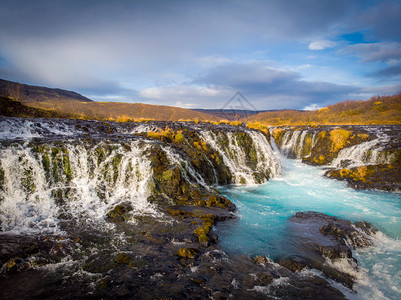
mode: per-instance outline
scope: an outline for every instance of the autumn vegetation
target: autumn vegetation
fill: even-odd
[[[259,122],[260,124],[277,126],[282,125],[353,125],[394,124],[401,124],[401,93],[393,96],[377,96],[365,101],[348,100],[331,105],[316,111],[298,111],[292,110],[272,111],[260,113],[252,116],[245,120],[249,123]]]
[[[296,125],[350,125],[387,124],[401,124],[401,93],[393,96],[376,96],[366,101],[348,100],[314,111],[283,110],[262,112],[236,121],[221,119],[221,117],[193,110],[167,106],[136,103],[110,102],[95,102],[75,92],[21,84],[0,79],[0,114],[5,116],[69,118],[80,119],[92,119],[123,122],[138,122],[151,120],[209,122],[215,124],[228,124],[237,126],[247,122],[247,127],[267,132],[269,126]]]

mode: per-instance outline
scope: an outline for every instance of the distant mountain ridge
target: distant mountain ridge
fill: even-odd
[[[70,101],[89,102],[93,102],[93,100],[87,98],[78,93],[71,91],[61,89],[57,88],[52,88],[30,85],[0,79],[0,96],[4,97],[8,97],[22,102],[30,102],[35,101],[39,102],[56,101]]]
[[[234,109],[191,109],[191,110],[200,112],[215,116],[221,119],[226,119],[230,121],[234,121],[247,119],[247,118],[260,113],[269,112],[279,112],[288,111],[288,109],[274,110],[256,110]],[[295,111],[304,112],[301,110],[293,110]]]

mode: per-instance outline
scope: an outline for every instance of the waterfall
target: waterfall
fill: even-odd
[[[396,159],[395,153],[386,153],[384,147],[390,140],[388,136],[382,135],[376,139],[358,144],[347,148],[342,149],[338,154],[337,158],[332,161],[331,165],[340,168],[344,167],[345,162],[347,167],[353,167],[365,165],[369,165],[388,164],[393,163]]]
[[[245,148],[241,146],[236,135],[231,132],[223,133],[221,132],[217,133],[210,131],[202,131],[199,133],[204,140],[216,151],[220,154],[223,159],[224,163],[229,169],[233,177],[234,184],[256,184],[261,182],[256,173],[265,174],[265,179],[261,181],[265,181],[269,177],[277,176],[280,172],[280,165],[273,151],[271,146],[264,135],[259,132],[249,130],[245,132],[251,137],[252,142],[252,146],[250,147],[254,152],[257,163],[256,166],[250,166],[247,157]]]
[[[212,152],[194,152],[203,156],[202,162],[211,167],[211,179],[205,180],[198,166],[194,165],[180,146],[195,149],[193,141],[178,145],[137,135],[149,131],[157,131],[167,123],[138,124],[139,123],[107,123],[95,121],[5,118],[0,118],[0,230],[8,233],[62,234],[70,221],[98,228],[109,228],[114,225],[106,221],[107,214],[119,204],[129,205],[131,220],[138,215],[160,216],[156,206],[147,201],[153,192],[155,182],[150,151],[154,147],[159,147],[164,153],[170,166],[178,166],[184,181],[198,185],[210,191],[210,181],[218,184],[219,168],[230,171],[233,184],[255,184],[264,182],[269,178],[279,175],[280,165],[266,137],[260,132],[240,127],[177,123],[168,123],[172,130],[190,129],[192,136],[205,142]]]
[[[258,157],[258,161],[257,170],[262,171],[269,170],[271,177],[276,177],[280,175],[281,171],[281,165],[279,160],[275,153],[273,148],[264,135],[259,132],[253,131],[247,132],[251,137]]]
[[[208,190],[210,190],[210,188],[206,183],[200,174],[196,172],[190,163],[189,163],[184,159],[177,153],[175,153],[173,149],[170,147],[163,147],[163,149],[170,163],[180,166],[181,172],[185,179],[192,183],[193,181]],[[211,162],[207,161],[210,163],[211,167],[214,172],[215,181],[217,184],[217,176],[213,166]]]
[[[88,224],[92,223],[96,226],[100,223],[105,224],[104,219],[108,211],[118,204],[127,201],[133,209],[132,214],[157,214],[156,209],[146,200],[150,194],[150,185],[152,177],[152,171],[150,162],[146,155],[146,146],[142,147],[138,141],[134,141],[124,146],[101,143],[94,146],[73,143],[32,146],[14,144],[0,151],[0,161],[4,176],[3,182],[0,189],[0,217],[2,231],[18,233],[22,232],[39,233],[60,233],[59,220],[64,218],[84,220]]]
[[[316,143],[317,137],[316,133],[308,130],[297,130],[295,131],[289,130],[284,133],[282,141],[281,150],[286,156],[292,158],[301,159],[310,155],[310,152]],[[309,144],[306,144],[307,138],[310,138]]]
[[[57,217],[59,209],[51,196],[51,189],[47,183],[45,171],[40,160],[33,156],[29,148],[21,146],[6,148],[0,152],[0,162],[3,174],[3,181],[0,188],[0,219],[1,231],[19,233],[23,232],[30,233],[54,233],[58,231],[58,221]]]

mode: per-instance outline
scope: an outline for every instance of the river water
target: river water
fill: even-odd
[[[227,196],[238,206],[237,219],[232,221],[219,224],[216,229],[222,246],[228,253],[235,254],[258,255],[263,254],[273,259],[297,253],[295,243],[286,231],[288,218],[299,211],[316,211],[353,221],[369,221],[380,230],[375,237],[374,246],[365,249],[354,251],[353,255],[358,261],[360,268],[358,272],[347,270],[357,276],[356,294],[343,289],[344,293],[351,299],[401,299],[401,195],[397,193],[370,191],[358,191],[348,188],[345,183],[325,178],[323,169],[302,164],[299,160],[291,160],[278,155],[281,159],[282,169],[282,175],[262,185],[254,186],[233,186],[220,189]]]

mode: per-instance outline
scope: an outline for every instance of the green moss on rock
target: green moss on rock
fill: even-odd
[[[188,258],[192,259],[196,257],[197,253],[197,250],[193,248],[180,248],[176,255],[183,258]]]
[[[119,253],[116,257],[114,261],[119,264],[129,264],[131,261],[130,255],[129,257],[128,255],[123,253]]]
[[[120,204],[115,206],[112,210],[107,213],[107,219],[111,222],[115,223],[127,221],[131,219],[130,213],[133,209],[130,203],[122,203]]]

